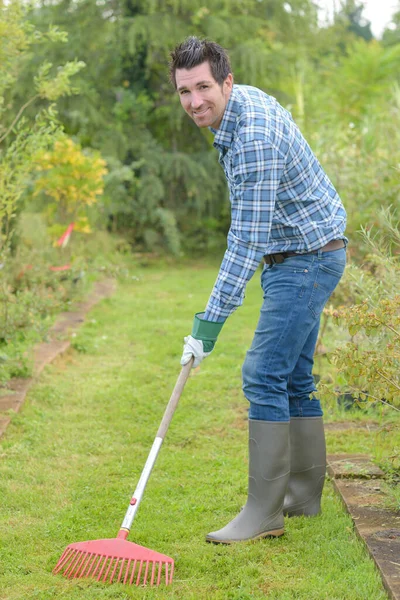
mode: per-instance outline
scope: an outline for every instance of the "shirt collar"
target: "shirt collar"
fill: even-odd
[[[237,85],[234,84],[230,97],[226,106],[222,120],[219,129],[209,128],[215,136],[213,146],[221,150],[225,148],[229,148],[232,142],[234,130],[235,130],[237,118],[240,112],[239,91]]]

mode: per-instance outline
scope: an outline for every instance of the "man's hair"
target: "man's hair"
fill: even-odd
[[[226,51],[218,44],[214,42],[200,39],[194,36],[190,36],[175,48],[170,55],[171,60],[169,64],[171,81],[176,89],[176,69],[191,69],[205,62],[209,63],[212,75],[219,85],[222,85],[228,75],[232,72],[229,57]]]

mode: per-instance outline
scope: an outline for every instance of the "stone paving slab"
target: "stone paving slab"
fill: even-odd
[[[94,288],[85,301],[76,305],[74,311],[59,314],[56,322],[49,331],[50,341],[38,344],[33,351],[33,376],[29,378],[15,378],[8,382],[7,389],[2,391],[0,398],[0,437],[4,434],[11,419],[5,412],[11,410],[18,412],[23,404],[27,393],[34,384],[46,365],[50,363],[58,356],[64,353],[71,345],[70,334],[74,332],[82,325],[89,310],[101,300],[113,294],[115,290],[115,280],[109,279],[94,283]]]
[[[351,478],[372,479],[383,478],[385,473],[376,465],[372,463],[369,456],[364,454],[354,454],[350,455],[346,454],[337,454],[335,455],[331,455],[328,461],[328,474],[336,479],[342,478],[346,479]]]
[[[360,429],[368,431],[377,431],[380,427],[379,423],[375,422],[353,421],[347,421],[345,422],[336,422],[324,423],[324,428],[326,431],[339,432],[350,430],[360,430]]]
[[[332,478],[333,484],[353,520],[356,532],[366,545],[369,553],[374,560],[380,572],[384,585],[391,600],[400,600],[400,513],[393,512],[381,507],[385,496],[381,489],[380,479],[383,475],[379,468],[372,464],[366,455],[355,454],[357,455],[328,455],[328,472]]]

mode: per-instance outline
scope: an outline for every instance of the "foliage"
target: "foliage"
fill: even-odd
[[[0,383],[5,384],[11,377],[30,376],[32,364],[29,358],[32,347],[40,341],[47,338],[48,332],[57,314],[63,311],[70,310],[73,303],[87,292],[92,281],[103,276],[125,278],[130,277],[130,270],[135,263],[132,257],[128,255],[121,239],[103,232],[95,231],[89,236],[74,230],[67,248],[54,247],[44,217],[39,214],[24,212],[19,219],[17,233],[19,242],[15,252],[8,260],[2,283],[2,317],[0,321]],[[67,261],[70,266],[67,270],[57,271],[53,268],[63,266]]]
[[[229,224],[226,185],[213,148],[211,132],[198,130],[183,112],[168,80],[167,67],[169,51],[186,36],[192,34],[216,39],[230,51],[236,82],[260,86],[276,97],[291,110],[349,207],[349,234],[355,232],[374,211],[374,206],[393,202],[391,164],[395,164],[398,156],[398,124],[394,96],[399,50],[398,44],[385,47],[370,38],[369,25],[363,19],[361,4],[352,0],[342,4],[333,23],[319,26],[315,5],[308,0],[263,0],[219,1],[215,0],[134,2],[105,2],[63,0],[59,3],[42,5],[31,15],[38,29],[45,31],[49,23],[69,32],[69,43],[40,47],[30,63],[33,70],[40,61],[70,62],[79,57],[88,67],[76,78],[82,93],[79,98],[71,96],[61,101],[59,114],[68,134],[85,147],[97,148],[109,166],[104,196],[98,200],[97,225],[123,232],[131,244],[139,249],[179,252],[181,247],[188,250],[195,240],[202,249],[222,244]],[[209,219],[219,221],[222,235],[210,241]]]
[[[341,306],[329,311],[341,326],[347,327],[351,339],[345,345],[336,350],[331,359],[339,373],[339,380],[363,402],[384,402],[399,410],[400,372],[400,296],[398,292],[400,285],[400,267],[398,251],[400,239],[400,231],[391,211],[381,211],[380,218],[383,228],[378,234],[374,235],[369,231],[363,233],[365,243],[369,245],[371,252],[367,257],[368,263],[363,269],[353,269],[353,275],[360,293],[364,295],[362,301],[348,306]],[[336,385],[324,387],[325,393],[334,394]]]
[[[400,295],[390,299],[380,300],[376,308],[371,308],[367,302],[344,309],[335,311],[334,316],[339,319],[347,325],[352,339],[345,348],[335,354],[332,360],[350,388],[359,391],[359,400],[382,401],[399,406],[400,381],[399,377],[400,361]]]
[[[86,223],[87,219],[85,208],[94,204],[98,196],[103,193],[103,178],[107,171],[105,161],[101,158],[99,153],[84,154],[80,146],[74,143],[71,139],[65,137],[56,141],[52,150],[43,151],[35,157],[36,169],[42,174],[34,181],[35,196],[42,191],[56,202],[47,206],[47,216],[54,229],[54,222],[59,223],[65,227],[68,223],[77,221],[75,228],[87,233],[91,231]]]
[[[72,61],[60,66],[56,74],[51,73],[52,64],[48,62],[42,63],[30,81],[30,87],[35,89],[36,93],[23,100],[23,104],[18,111],[14,111],[13,94],[24,65],[28,59],[33,48],[42,43],[66,42],[67,38],[64,32],[60,32],[57,27],[50,27],[46,33],[42,33],[24,19],[28,9],[16,0],[6,4],[1,1],[0,8],[2,18],[0,32],[0,114],[14,114],[5,120],[0,128],[0,263],[5,263],[16,224],[15,218],[19,209],[19,203],[26,186],[28,175],[33,171],[33,160],[37,152],[47,147],[56,138],[60,131],[56,121],[54,108],[51,104],[35,110],[34,117],[29,121],[22,117],[27,108],[40,100],[53,102],[63,95],[75,93],[69,80],[84,66],[81,62]]]
[[[0,2],[0,114],[2,121],[0,128],[0,266],[2,273],[0,292],[0,340],[2,345],[7,345],[11,337],[17,335],[21,328],[28,329],[31,312],[28,307],[33,307],[38,299],[36,295],[20,295],[12,285],[12,272],[14,268],[11,251],[18,252],[14,237],[18,223],[18,217],[22,207],[22,197],[34,167],[35,157],[60,137],[61,129],[57,121],[53,102],[62,96],[74,93],[70,80],[84,65],[80,62],[72,61],[61,64],[56,72],[52,72],[52,65],[47,61],[41,63],[29,79],[29,89],[21,101],[19,111],[16,107],[15,90],[34,49],[43,44],[66,43],[66,34],[51,25],[44,34],[25,19],[29,8],[16,0],[6,3]],[[32,111],[30,118],[26,116],[29,107]],[[32,96],[32,88],[35,92]]]
[[[177,42],[190,33],[217,38],[231,50],[237,81],[250,77],[249,83],[268,85],[279,74],[286,59],[283,43],[308,40],[316,26],[315,7],[307,0],[293,0],[289,13],[284,2],[247,0],[233,3],[208,1],[186,2],[123,2],[118,7],[109,1],[99,4],[89,0],[77,3],[66,0],[58,4],[43,6],[35,15],[36,26],[45,28],[46,23],[55,23],[69,32],[70,45],[43,49],[43,56],[55,56],[59,60],[71,60],[78,55],[88,65],[78,82],[82,93],[79,99],[68,98],[61,104],[60,115],[68,133],[86,146],[97,148],[110,166],[104,197],[99,203],[98,217],[103,217],[103,224],[125,233],[134,246],[154,250],[168,249],[178,253],[182,237],[190,242],[208,219],[223,219],[225,231],[227,227],[226,211],[227,195],[223,173],[218,164],[210,133],[198,130],[184,115],[174,91],[168,82],[167,65],[169,52]],[[206,232],[204,227],[200,245],[206,246]],[[167,228],[165,215],[169,215]]]

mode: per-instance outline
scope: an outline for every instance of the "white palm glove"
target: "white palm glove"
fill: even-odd
[[[183,353],[181,359],[181,365],[186,365],[193,356],[194,358],[192,368],[196,367],[210,354],[214,347],[219,333],[223,326],[224,322],[211,322],[203,319],[204,313],[196,313],[193,325],[192,333],[184,338],[184,344]]]
[[[193,368],[196,368],[202,361],[205,358],[210,354],[212,350],[208,352],[204,352],[203,342],[202,340],[196,339],[189,335],[184,338],[184,342],[183,353],[180,361],[181,365],[186,365],[192,357],[194,357]]]

